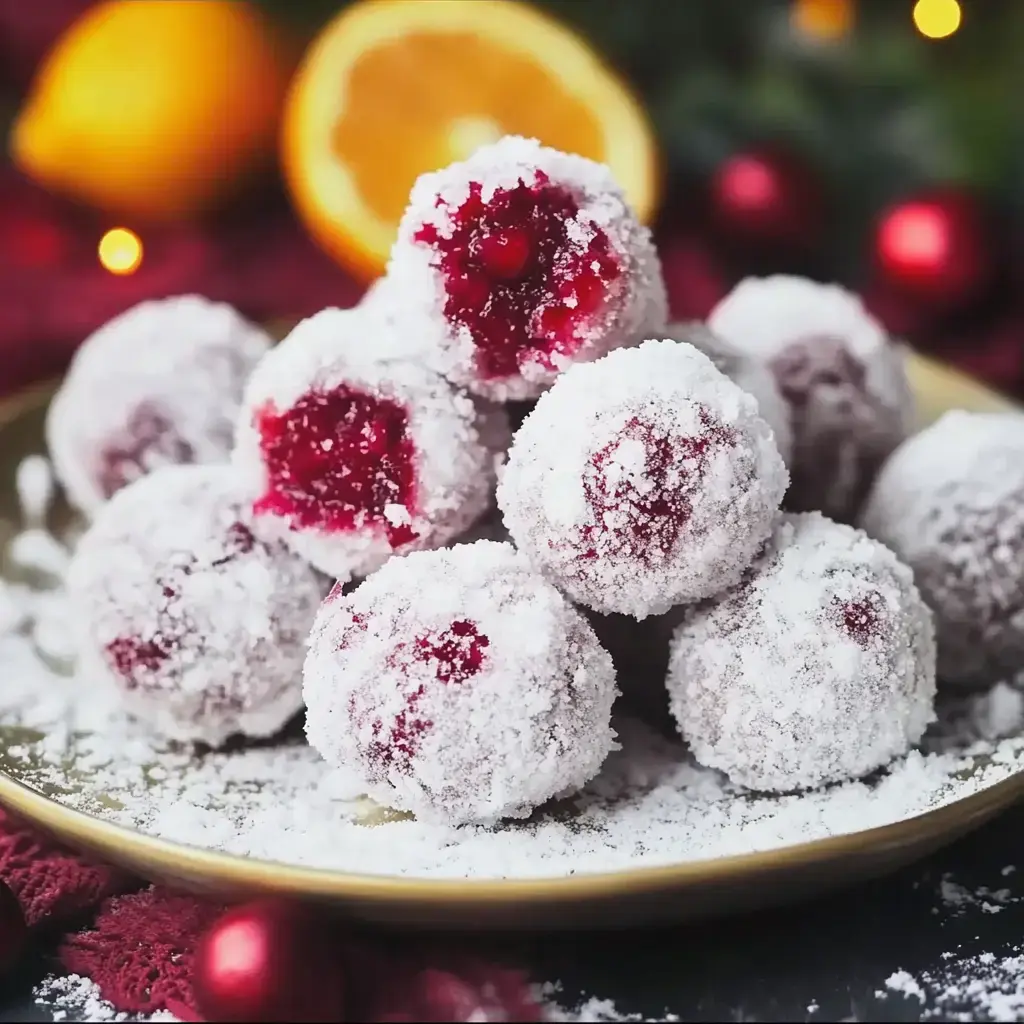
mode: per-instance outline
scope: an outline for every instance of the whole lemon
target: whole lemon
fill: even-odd
[[[240,179],[274,156],[279,115],[291,67],[287,48],[256,9],[247,3],[212,0],[109,0],[91,8],[67,30],[44,60],[11,133],[11,154],[15,164],[37,183],[101,209],[148,219],[172,219],[203,212],[237,188]]]

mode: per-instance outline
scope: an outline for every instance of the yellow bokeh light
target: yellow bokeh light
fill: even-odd
[[[791,23],[800,34],[806,37],[826,41],[838,40],[849,34],[853,27],[855,16],[855,0],[794,0],[791,10]]]
[[[111,273],[118,275],[127,275],[135,272],[141,264],[143,256],[143,246],[138,236],[128,229],[119,227],[108,230],[101,239],[98,248],[98,254],[101,265]]]
[[[962,15],[960,4],[955,0],[918,0],[913,9],[913,20],[916,28],[924,37],[932,39],[941,39],[952,35],[960,26]]]

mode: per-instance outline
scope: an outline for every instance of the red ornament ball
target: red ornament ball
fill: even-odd
[[[876,262],[886,283],[916,301],[946,308],[962,305],[975,297],[987,282],[992,270],[992,261],[979,209],[968,196],[955,193],[937,193],[900,202],[884,212],[877,225],[874,244]]]
[[[343,1020],[344,988],[339,951],[321,924],[317,924],[304,909],[276,900],[262,900],[228,910],[202,938],[195,955],[192,981],[197,1009],[205,1020],[224,1022],[243,1021],[258,1022],[296,1021],[325,1022]]]
[[[821,225],[821,193],[817,182],[807,168],[790,156],[767,151],[740,152],[727,159],[716,171],[711,181],[711,202],[713,217],[719,229],[733,241],[790,247],[811,245],[817,239]]]
[[[26,946],[28,930],[20,902],[6,883],[0,881],[0,977],[4,976],[18,963]]]

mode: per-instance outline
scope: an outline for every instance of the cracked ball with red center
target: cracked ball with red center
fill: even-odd
[[[373,710],[359,707],[360,702],[354,694],[350,706],[351,714],[359,725],[369,721],[373,737],[362,752],[373,781],[386,781],[389,768],[406,769],[417,751],[417,740],[434,725],[420,710],[420,705],[429,685],[464,685],[482,670],[490,639],[480,632],[477,624],[469,620],[456,620],[448,629],[419,635],[409,644],[403,644],[396,648],[390,660],[390,666],[399,671],[411,669],[418,679],[422,671],[412,666],[427,666],[434,679],[419,683],[406,698],[405,707],[390,716],[383,716]]]
[[[609,546],[647,566],[669,558],[692,515],[691,497],[707,470],[711,451],[735,444],[735,432],[715,423],[704,409],[700,418],[706,432],[695,437],[670,435],[640,417],[632,417],[614,440],[595,453],[590,459],[583,478],[583,490],[597,524],[583,527],[583,544],[579,557],[585,560],[598,558],[602,548]]]
[[[472,181],[468,199],[449,212],[452,228],[447,235],[428,222],[415,233],[415,241],[430,247],[444,283],[444,315],[455,329],[467,331],[472,340],[476,375],[484,381],[515,377],[533,364],[553,373],[572,358],[611,313],[618,298],[622,267],[606,232],[580,218],[580,203],[568,187],[553,182],[539,169],[532,182],[496,190],[484,201],[482,184]]]
[[[343,385],[328,392],[309,391],[284,412],[277,412],[270,402],[257,412],[256,422],[267,479],[267,492],[255,502],[254,511],[288,518],[294,526],[332,532],[377,529],[386,536],[393,549],[414,541],[418,534],[406,523],[392,521],[387,514],[389,506],[403,506],[410,515],[414,512],[416,493],[416,448],[409,434],[407,410],[396,401]]]

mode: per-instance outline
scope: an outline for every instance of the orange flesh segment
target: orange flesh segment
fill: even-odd
[[[349,167],[362,200],[379,219],[397,223],[407,203],[410,185],[424,168],[437,168],[467,157],[477,147],[509,133],[539,138],[548,145],[599,160],[603,157],[602,132],[586,105],[560,92],[561,84],[538,62],[512,50],[498,51],[494,41],[484,48],[474,33],[419,32],[382,44],[360,56],[350,71],[345,108],[332,133],[333,151]]]

